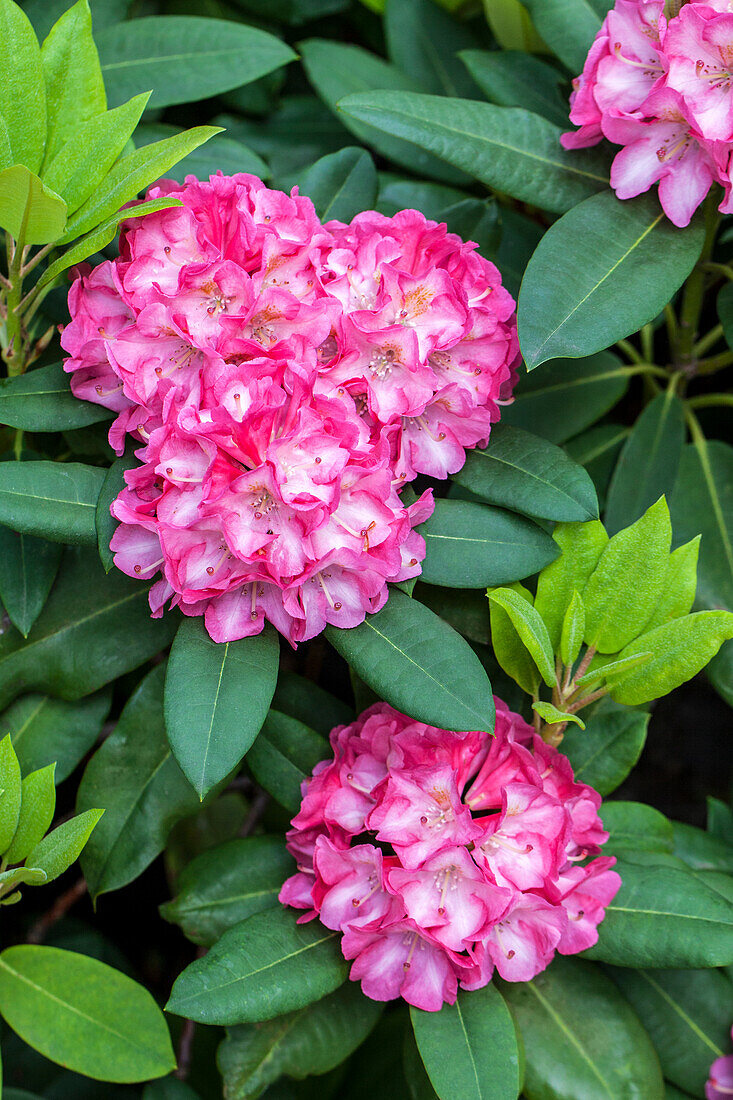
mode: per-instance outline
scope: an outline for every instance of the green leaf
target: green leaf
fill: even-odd
[[[701,438],[683,449],[678,479],[670,503],[676,542],[685,542],[702,533],[698,569],[697,602],[702,607],[733,609],[733,511],[728,503],[730,486],[733,482],[733,448],[720,441],[708,441]]]
[[[542,230],[538,224],[517,210],[502,206],[501,212],[502,230],[501,240],[496,253],[495,261],[502,274],[503,283],[516,300],[526,267],[542,235]],[[502,417],[508,411],[507,407],[502,410]],[[517,422],[517,426],[532,427]]]
[[[104,477],[104,470],[82,464],[32,460],[21,462],[0,462],[0,521],[23,533],[47,538],[53,541],[91,545],[96,543],[94,516],[96,504]]]
[[[149,93],[142,93],[111,111],[93,115],[69,135],[67,140],[50,160],[43,173],[44,182],[65,200],[69,213],[75,212],[99,186],[123,152],[137,125],[149,97]]]
[[[299,44],[299,50],[308,78],[319,97],[360,142],[373,148],[389,160],[419,175],[437,179],[443,182],[460,184],[466,181],[465,175],[445,165],[442,160],[418,149],[411,142],[385,135],[379,126],[366,125],[341,111],[341,99],[351,93],[362,92],[370,96],[379,94],[375,89],[395,89],[398,93],[419,91],[421,86],[401,70],[360,47],[317,38],[313,38]]]
[[[675,866],[636,864],[628,856],[618,862],[615,869],[622,877],[622,886],[614,900],[607,906],[604,920],[599,927],[599,942],[585,952],[585,956],[619,966],[640,967],[675,967],[688,968],[730,965],[733,961],[733,904],[705,884],[692,873]]]
[[[603,796],[608,795],[622,783],[637,762],[644,746],[649,719],[648,714],[621,706],[606,698],[593,709],[585,714],[586,728],[584,732],[568,729],[563,737],[562,752],[569,758],[577,780],[593,787]]]
[[[60,361],[13,378],[0,380],[0,421],[5,425],[32,432],[46,432],[71,430],[109,419],[114,415],[110,410],[75,397],[71,391],[68,377]]]
[[[55,544],[13,531],[5,527],[0,527],[0,600],[11,621],[25,637],[43,608],[58,570],[62,554],[62,548]]]
[[[96,741],[110,708],[111,695],[103,691],[74,703],[35,694],[23,695],[0,715],[0,733],[10,732],[23,774],[52,763],[56,765],[55,779],[57,783],[67,778]]]
[[[565,446],[567,453],[586,468],[594,483],[600,504],[603,505],[610,480],[621,448],[630,433],[630,428],[615,423],[604,423],[568,441]]]
[[[112,515],[110,509],[113,502],[126,485],[124,475],[128,470],[136,468],[139,464],[134,454],[135,446],[128,446],[124,455],[117,458],[106,472],[97,503],[95,518],[99,555],[106,572],[109,573],[114,563],[114,555],[110,548],[110,541],[119,523]]]
[[[563,129],[568,127],[568,106],[561,96],[559,88],[562,78],[557,69],[529,53],[517,50],[488,51],[469,49],[463,51],[459,56],[478,85],[491,102],[503,107],[521,107],[542,116]]]
[[[491,641],[496,659],[502,669],[529,695],[534,695],[537,691],[541,678],[538,668],[524,644],[509,615],[499,603],[490,601]],[[518,583],[509,587],[531,606],[533,597],[529,591]]]
[[[544,365],[542,371],[521,373],[512,404],[502,409],[502,423],[531,431],[555,443],[563,443],[591,425],[618,402],[628,387],[630,371],[612,352],[604,351],[587,358],[558,359]]]
[[[449,96],[471,96],[475,94],[476,86],[457,57],[459,51],[469,48],[476,40],[473,30],[450,16],[430,0],[386,0],[384,24],[388,55],[393,63],[427,92]]]
[[[733,875],[733,849],[727,842],[696,827],[682,822],[673,822],[674,854],[695,870],[723,871]]]
[[[1,114],[0,116],[0,170],[10,167],[14,162],[14,158],[10,144],[8,128]]]
[[[671,534],[669,511],[665,499],[661,498],[631,526],[614,535],[607,543],[582,593],[586,611],[586,643],[594,646],[602,653],[616,653],[623,649],[622,657],[647,651],[649,646],[625,649],[640,634],[651,617],[661,595],[669,557]]]
[[[125,204],[137,197],[139,192],[166,174],[170,168],[221,130],[219,127],[200,126],[135,150],[119,160],[105,178],[98,190],[75,212],[69,220],[61,243],[66,244],[92,229],[113,218]],[[125,211],[125,216],[130,217],[130,211]]]
[[[47,946],[20,945],[6,949],[0,956],[0,1011],[7,1022],[26,1042],[45,1057],[74,1071],[102,1081],[135,1082],[165,1075],[176,1066],[165,1019],[152,997],[141,985],[106,964],[84,955]]]
[[[719,650],[723,642],[733,637],[733,613],[722,611],[704,611],[673,620],[638,637],[621,651],[620,658],[625,659],[642,652],[651,652],[653,656],[612,690],[612,697],[618,702],[634,705],[660,698],[691,678],[705,666]]]
[[[334,726],[350,723],[354,718],[354,712],[347,704],[305,677],[281,668],[278,682],[272,702],[273,708],[296,719],[327,738]]]
[[[487,646],[491,640],[489,609],[484,592],[472,590],[451,590],[439,587],[429,586],[421,582],[415,595],[419,600],[471,641]]]
[[[28,17],[13,0],[0,0],[0,113],[5,123],[12,152],[11,163],[26,165],[33,172],[37,172],[43,160],[47,126],[45,91],[38,40]]]
[[[363,680],[396,709],[430,725],[451,730],[493,730],[495,711],[490,683],[478,659],[464,639],[433,613],[405,594],[393,590],[384,608],[354,629],[326,628],[326,637]]]
[[[469,450],[465,465],[452,479],[490,503],[504,506],[525,514],[557,521],[583,521],[598,518],[598,506],[594,487],[588,474],[560,449],[542,438],[519,429],[501,424],[493,429],[487,450]]]
[[[315,206],[317,215],[324,221],[333,219],[349,223],[355,215],[363,210],[373,208],[376,202],[378,181],[375,167],[371,157],[365,150],[354,147],[346,147],[338,152],[322,157],[302,175],[299,185],[300,193],[309,197]]]
[[[532,704],[532,708],[547,724],[573,723],[584,730],[586,725],[577,715],[567,712],[562,711],[549,702],[540,701]]]
[[[167,1077],[145,1085],[142,1096],[142,1100],[199,1100],[199,1095],[186,1083],[173,1077]]]
[[[560,653],[563,664],[567,666],[573,665],[579,654],[585,631],[585,610],[583,602],[578,592],[574,591],[563,621],[560,644]]]
[[[523,578],[538,571],[556,556],[556,549],[550,537],[536,524],[513,513],[478,503],[437,499],[433,513],[418,529],[425,539],[427,552],[421,575],[425,582],[455,588],[481,588]]]
[[[598,520],[587,523],[560,524],[556,527],[552,536],[562,551],[561,556],[540,572],[534,605],[546,625],[553,653],[557,650],[560,642],[564,618],[575,591],[583,589],[596,567],[609,540],[602,524]]]
[[[278,634],[269,626],[258,635],[220,644],[213,642],[204,627],[203,617],[184,618],[173,642],[166,678],[165,699],[165,721],[168,740],[176,760],[201,799],[239,763],[255,739],[267,714],[276,685],[279,654]]]
[[[257,1097],[282,1074],[298,1079],[326,1073],[346,1059],[364,1040],[374,1026],[382,1010],[382,1005],[365,997],[354,983],[347,984],[314,1004],[257,1025],[249,1024],[232,1028],[218,1052],[217,1061],[223,1080],[226,1095],[233,1100]]]
[[[253,81],[294,60],[296,55],[278,38],[257,28],[228,20],[171,15],[139,18],[110,27],[97,35],[101,64],[110,102],[117,105],[142,88],[152,88],[149,106],[157,108],[209,98]]]
[[[166,1010],[202,1023],[225,1024],[262,1021],[306,1006],[338,988],[346,979],[347,965],[341,954],[337,933],[326,929],[317,920],[299,926],[295,912],[282,907],[252,915],[227,931],[205,956],[189,965],[176,980]]]
[[[201,179],[206,179],[220,170],[226,175],[244,172],[259,176],[263,180],[269,178],[270,170],[265,161],[247,146],[225,134],[216,134],[202,146],[187,155],[165,174],[183,184],[186,175],[192,174]],[[135,130],[135,141],[137,148],[182,133],[180,127],[158,122],[141,125]]]
[[[518,1042],[512,1015],[502,997],[492,984],[470,993],[461,992],[453,1005],[444,1004],[439,1012],[427,1012],[411,1007],[410,1014],[418,1048],[429,1077],[440,1100],[515,1100],[521,1086]]]
[[[610,683],[618,683],[621,678],[625,679],[631,671],[651,659],[652,653],[647,651],[635,654],[627,658],[619,660],[610,660],[597,655],[592,660],[587,673],[577,678],[575,682],[577,686],[586,688],[602,682]]]
[[[87,766],[78,791],[77,810],[83,810],[93,805],[104,805],[106,812],[82,856],[82,868],[93,897],[124,886],[142,872],[162,850],[175,822],[198,809],[198,799],[172,756],[165,735],[163,709],[164,666],[159,665],[143,679],[125,706],[113,734],[104,741]]]
[[[681,230],[671,224],[660,207],[656,195],[643,196],[630,202],[620,202],[611,191],[591,197],[572,209],[546,232],[528,266],[519,296],[518,319],[520,345],[528,371],[553,358],[588,356],[605,348],[654,320],[689,274],[700,255],[704,236],[703,222],[698,219],[689,228]],[[565,273],[561,280],[555,276],[559,269]]]
[[[5,229],[17,240],[21,239],[24,245],[45,244],[56,240],[62,234],[66,221],[66,205],[61,198],[44,185],[41,179],[22,164],[17,164],[0,171],[0,226]]]
[[[531,655],[546,685],[554,688],[556,678],[552,645],[545,625],[540,615],[535,608],[515,592],[508,588],[499,588],[487,593],[490,602],[499,604],[508,615],[521,640]]]
[[[687,614],[693,605],[697,584],[697,566],[701,535],[673,551],[669,560],[660,599],[645,629],[648,631]]]
[[[626,970],[613,968],[611,976],[644,1023],[657,1052],[665,1076],[694,1096],[703,1096],[712,1061],[728,1053],[730,1046],[730,1021],[733,1017],[733,983],[720,972],[713,970]]]
[[[21,788],[21,804],[17,827],[12,843],[6,854],[7,863],[11,864],[23,862],[41,841],[52,822],[56,803],[55,774],[54,762],[23,777]],[[47,875],[46,868],[42,868]]]
[[[298,812],[302,800],[301,783],[310,776],[315,765],[329,756],[329,744],[322,736],[296,719],[272,709],[267,716],[261,730],[247,756],[247,763],[257,782],[283,806],[294,814]]]
[[[568,153],[559,145],[560,129],[550,122],[523,109],[500,107],[471,100],[422,95],[409,91],[380,91],[345,96],[339,103],[339,109],[347,117],[369,125],[393,137],[409,141],[421,149],[436,155],[490,187],[549,211],[562,213],[608,185],[605,155],[596,151],[586,154]]]
[[[553,51],[574,74],[581,72],[588,52],[607,12],[612,5],[612,0],[524,0],[539,34]]]
[[[672,853],[673,847],[673,831],[671,822],[662,814],[650,806],[641,803],[622,801],[603,802],[600,813],[604,828],[609,832],[609,838],[604,847],[604,855],[623,855],[625,851],[633,857],[634,852],[641,851]]]
[[[10,846],[16,832],[21,806],[22,789],[19,762],[10,735],[6,735],[0,742],[0,839],[0,854],[4,854]]]
[[[88,0],[78,0],[55,23],[44,42],[40,52],[46,89],[48,124],[44,166],[48,166],[56,154],[91,119],[106,111],[105,87],[92,34],[91,14]]]
[[[685,437],[684,405],[670,389],[653,399],[636,422],[621,452],[609,489],[604,523],[609,533],[613,534],[637,520],[661,495],[671,493],[674,486]]]
[[[717,309],[719,320],[723,326],[725,338],[729,347],[733,347],[733,284],[727,281],[721,289],[717,298]]]
[[[278,893],[286,877],[294,872],[293,859],[286,850],[281,837],[260,836],[243,839],[237,838],[208,849],[188,863],[177,880],[175,898],[159,907],[161,914],[166,920],[179,925],[188,939],[197,944],[211,946],[231,927],[255,913],[278,906]]]
[[[29,866],[43,870],[47,876],[47,881],[51,882],[65,871],[77,859],[98,822],[104,813],[104,809],[92,808],[64,822],[42,839],[30,853],[27,861]]]
[[[501,991],[515,1014],[526,1050],[526,1078],[524,1093],[529,1100],[650,1100],[662,1100],[664,1095],[662,1078],[655,1052],[641,1022],[610,980],[597,968],[581,960],[557,957],[551,966],[528,983],[501,983]]]

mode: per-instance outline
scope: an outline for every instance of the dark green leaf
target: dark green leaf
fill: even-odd
[[[717,298],[717,310],[720,321],[723,326],[726,341],[730,347],[733,347],[733,283],[727,282],[720,291]]]
[[[112,503],[124,488],[126,484],[124,476],[125,472],[138,466],[138,462],[134,455],[135,446],[128,446],[124,455],[116,459],[107,471],[98,497],[95,518],[99,555],[106,572],[109,573],[114,563],[114,555],[110,548],[110,541],[118,525],[110,510]]]
[[[469,100],[417,94],[411,91],[380,91],[345,96],[338,107],[349,120],[355,119],[395,138],[405,140],[461,169],[490,187],[549,211],[562,212],[608,186],[605,156],[595,150],[588,155],[564,152],[559,143],[560,130],[549,121],[520,108],[506,108]]]
[[[311,773],[315,765],[329,756],[329,745],[322,736],[297,720],[276,710],[270,710],[262,728],[247,756],[247,764],[258,783],[282,805],[294,814],[299,810],[302,799],[301,784]]]
[[[544,40],[574,75],[582,71],[586,56],[608,10],[612,5],[611,0],[524,0],[539,33]]]
[[[449,232],[456,233],[466,241],[474,241],[478,246],[478,250],[483,256],[495,258],[502,238],[503,231],[502,220],[498,203],[491,199],[484,200],[472,198],[465,198],[441,210],[438,220],[446,222]]]
[[[104,812],[104,809],[89,809],[62,823],[40,841],[29,855],[27,861],[29,867],[42,870],[46,875],[46,881],[51,882],[61,875],[77,859]]]
[[[608,795],[620,785],[637,762],[644,746],[650,715],[605,700],[589,716],[584,713],[586,724],[585,731],[569,729],[565,732],[561,750],[569,759],[575,773],[576,779],[593,787],[603,796]]]
[[[502,275],[503,283],[514,297],[517,297],[525,269],[542,235],[542,230],[539,225],[517,210],[503,206],[501,210],[502,232],[501,240],[495,256],[495,261]],[[510,408],[504,408],[501,413],[503,418]]]
[[[59,545],[16,532],[0,526],[0,599],[11,621],[25,637],[43,608],[58,570],[63,551]]]
[[[707,441],[701,439],[683,449],[678,480],[670,501],[670,507],[676,544],[685,542],[702,533],[698,566],[697,600],[700,607],[733,609],[733,510],[730,506],[730,494],[733,483],[733,448],[720,441]]]
[[[499,106],[524,108],[545,118],[564,129],[568,126],[568,101],[563,101],[559,88],[562,76],[554,67],[524,51],[484,51],[469,49],[459,55],[469,71],[488,99]]]
[[[0,1011],[7,1022],[27,1043],[51,1060],[77,1072],[105,1081],[136,1082],[164,1075],[176,1066],[165,1019],[152,997],[141,985],[105,964],[87,956],[47,946],[20,945],[6,949],[0,956]]]
[[[40,178],[22,164],[17,164],[0,171],[0,226],[5,229],[17,240],[21,237],[24,245],[45,244],[56,240],[64,230],[67,211],[65,202],[43,183]]]
[[[59,361],[17,377],[0,381],[0,422],[12,427],[33,432],[46,432],[71,430],[111,418],[114,414],[104,407],[81,400],[72,394],[68,377]]]
[[[39,44],[28,17],[13,0],[0,0],[0,116],[5,122],[12,152],[12,163],[22,163],[34,172],[38,172],[43,159],[47,127],[45,90]]]
[[[94,518],[96,504],[104,477],[104,470],[82,464],[31,460],[23,462],[0,462],[0,521],[22,533],[34,535],[60,542],[93,545],[97,542]]]
[[[490,643],[491,638],[489,608],[484,592],[473,590],[451,590],[436,586],[434,587],[421,583],[415,595],[418,600],[433,611],[471,641],[486,645]]]
[[[242,172],[253,174],[267,180],[270,173],[268,166],[258,155],[245,145],[224,134],[216,134],[205,144],[187,155],[165,174],[183,184],[186,175],[192,174],[201,179],[207,179],[220,169],[226,176]],[[142,125],[135,132],[135,142],[138,147],[154,143],[182,132],[178,127],[159,122]]]
[[[609,833],[609,838],[604,847],[604,855],[632,855],[638,850],[654,852],[673,853],[673,833],[672,824],[663,814],[644,803],[620,801],[603,802],[600,812],[604,827]]]
[[[457,730],[494,730],[494,706],[490,683],[478,659],[463,638],[429,610],[401,592],[393,591],[385,607],[358,627],[349,630],[327,627],[326,637],[369,686],[394,707],[416,719],[441,728]]]
[[[477,87],[457,57],[460,50],[465,50],[476,43],[474,30],[452,18],[431,0],[387,0],[384,16],[387,50],[391,61],[426,91],[447,96],[474,96]]]
[[[718,871],[733,874],[733,848],[724,840],[687,823],[673,822],[674,854],[695,870]]]
[[[333,219],[349,223],[358,212],[373,208],[376,202],[378,181],[374,163],[366,151],[353,147],[347,147],[336,153],[330,154],[320,159],[303,174],[299,186],[299,192],[311,199],[318,215],[324,222]]]
[[[312,729],[327,737],[334,726],[350,723],[354,718],[353,709],[306,677],[281,669],[272,703],[273,708],[298,720]]]
[[[570,456],[585,467],[593,480],[600,503],[602,507],[619,452],[624,442],[630,433],[630,429],[617,424],[607,423],[598,426],[568,441],[565,449]]]
[[[173,1077],[167,1077],[148,1084],[144,1088],[141,1100],[199,1100],[198,1093],[194,1092],[192,1088],[184,1082]]]
[[[140,684],[125,707],[114,731],[96,752],[87,766],[78,791],[77,810],[100,805],[106,811],[82,856],[82,866],[92,897],[124,886],[144,870],[163,848],[171,829],[177,820],[195,811],[198,805],[196,796],[172,756],[165,735],[163,713],[164,666],[158,665]]]
[[[0,734],[10,733],[24,774],[52,763],[56,764],[55,782],[60,782],[69,775],[94,743],[99,735],[110,708],[111,698],[109,692],[103,691],[74,703],[35,694],[24,695],[8,707],[0,717]]]
[[[337,934],[325,928],[317,921],[299,925],[295,913],[282,907],[253,915],[227,931],[207,955],[188,966],[174,984],[166,1010],[203,1023],[224,1024],[262,1021],[306,1006],[338,988],[346,979],[347,965],[341,954]]]

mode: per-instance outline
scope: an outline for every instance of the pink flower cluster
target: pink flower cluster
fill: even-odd
[[[728,1097],[733,1096],[733,1053],[716,1059],[711,1066],[709,1079],[705,1087],[706,1100],[724,1100]],[[733,1029],[730,1035],[733,1039]]]
[[[479,732],[451,733],[410,719],[383,703],[376,703],[351,724],[331,731],[334,759],[320,763],[303,786],[303,802],[286,838],[299,870],[281,888],[280,902],[307,911],[301,921],[318,916],[326,927],[343,932],[342,953],[354,961],[350,975],[373,1000],[403,999],[430,1012],[455,1001],[458,987],[471,990],[488,984],[495,968],[508,981],[528,981],[547,966],[556,952],[572,955],[597,942],[597,927],[621,883],[612,858],[585,859],[598,854],[607,837],[598,814],[600,796],[591,788],[575,781],[569,760],[534,734],[531,727],[497,698],[495,737]]]
[[[566,149],[594,145],[604,137],[623,148],[613,161],[611,183],[619,198],[627,199],[646,191],[658,181],[660,201],[669,219],[678,226],[686,226],[714,182],[726,188],[720,211],[733,212],[731,157],[733,150],[733,6],[729,0],[689,0],[670,18],[664,17],[665,0],[616,0],[591,48],[582,75],[574,82],[570,118],[581,130],[562,136]]]
[[[184,205],[124,223],[119,259],[79,271],[69,294],[71,321],[62,336],[74,394],[117,411],[109,442],[121,454],[127,434],[143,444],[112,511],[121,522],[111,542],[117,566],[130,576],[148,579],[162,571],[149,596],[154,616],[170,601],[188,615],[203,615],[211,638],[223,642],[260,632],[267,618],[294,644],[318,634],[327,623],[351,628],[386,602],[386,583],[417,576],[426,548],[414,528],[433,511],[430,491],[407,507],[398,492],[420,472],[443,478],[464,464],[465,450],[487,440],[501,400],[510,397],[518,348],[513,301],[494,266],[442,226],[411,210],[389,218],[369,211],[349,224],[320,222],[309,199],[268,189],[257,177],[216,175],[207,182],[162,183],[147,196],[172,195]]]

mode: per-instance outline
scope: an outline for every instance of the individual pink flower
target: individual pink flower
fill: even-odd
[[[706,1100],[727,1100],[733,1093],[733,1053],[719,1058],[714,1061],[710,1069],[710,1076],[705,1087]],[[733,1029],[730,1037],[733,1037]]]

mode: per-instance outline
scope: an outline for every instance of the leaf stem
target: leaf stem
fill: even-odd
[[[692,350],[694,358],[698,358],[702,356],[719,341],[723,338],[724,334],[723,324],[718,324],[712,329],[694,345]]]
[[[700,256],[696,265],[686,282],[683,294],[680,316],[679,336],[676,350],[679,363],[686,364],[694,360],[694,348],[704,303],[707,272],[705,268],[712,255],[716,234],[721,218],[717,208],[717,194],[711,193],[705,202],[704,213],[706,232]]]
[[[692,408],[703,408],[723,406],[733,406],[733,394],[725,393],[713,393],[693,397],[688,399],[688,405]]]

